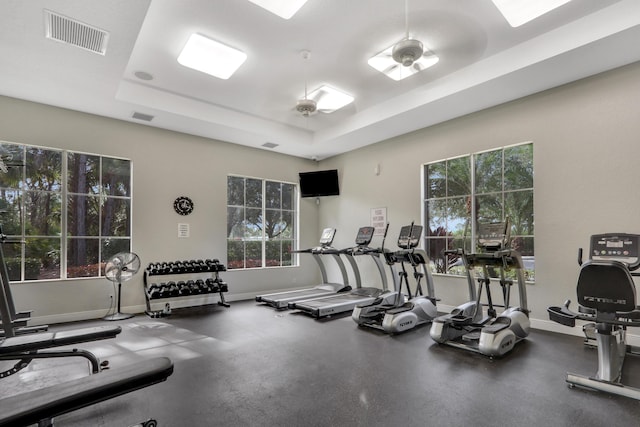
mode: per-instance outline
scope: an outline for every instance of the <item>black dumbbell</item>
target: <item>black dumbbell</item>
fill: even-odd
[[[203,279],[198,279],[195,281],[195,285],[200,289],[200,293],[202,293],[204,294],[209,292],[209,288],[208,287],[205,283]]]
[[[174,281],[169,281],[167,284],[168,292],[168,296],[178,296],[179,294],[179,289]]]
[[[154,283],[149,286],[147,290],[147,294],[150,299],[154,299],[159,298],[159,289],[160,289],[158,285]]]
[[[208,287],[209,287],[211,293],[212,292],[218,292],[219,290],[218,284],[216,282],[213,278],[207,278],[205,282]]]
[[[220,292],[228,292],[228,284],[222,280],[219,280],[218,283],[218,287]]]
[[[177,282],[177,286],[179,289],[179,295],[182,296],[189,295],[191,294],[191,290],[189,286],[183,281],[179,281]]]
[[[166,283],[161,283],[160,286],[159,293],[159,297],[161,298],[165,298],[169,296],[169,288]]]

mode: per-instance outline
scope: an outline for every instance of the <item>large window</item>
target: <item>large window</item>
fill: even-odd
[[[297,193],[295,184],[238,176],[228,176],[227,191],[227,268],[232,269],[291,266],[295,260],[290,251],[296,246]]]
[[[129,160],[4,142],[0,142],[0,157],[5,165],[9,166],[4,173],[0,170],[0,224],[8,237],[3,249],[11,281],[23,281],[88,277],[96,277],[102,274],[101,268],[109,257],[120,251],[129,251],[131,246],[131,164]]]
[[[533,144],[527,143],[426,164],[423,168],[423,186],[425,237],[425,247],[430,258],[432,271],[436,273],[464,274],[464,270],[458,257],[446,254],[444,250],[462,248],[470,252],[476,249],[472,243],[476,241],[476,228],[478,223],[502,221],[508,217],[511,225],[511,246],[523,255],[527,280],[534,281],[534,223],[533,200]]]

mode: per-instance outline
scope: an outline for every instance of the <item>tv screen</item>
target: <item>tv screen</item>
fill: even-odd
[[[339,195],[338,171],[334,168],[333,170],[329,170],[309,172],[299,172],[301,197],[317,197]]]

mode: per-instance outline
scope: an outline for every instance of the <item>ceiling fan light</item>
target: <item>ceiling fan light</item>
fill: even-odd
[[[354,98],[353,96],[328,85],[324,85],[309,93],[309,98],[316,101],[318,111],[325,113],[331,113],[353,102]]]
[[[317,104],[315,100],[305,98],[297,101],[296,110],[300,113],[305,117],[309,116],[317,110]]]
[[[424,51],[423,45],[420,41],[413,39],[404,39],[394,45],[392,49],[392,56],[395,61],[406,67],[410,67],[415,61],[423,55]]]
[[[369,66],[384,74],[388,77],[396,81],[401,80],[426,69],[434,65],[439,62],[439,57],[434,53],[428,49],[424,49],[422,55],[416,58],[410,66],[403,66],[401,62],[396,61],[393,57],[393,48],[400,43],[390,46],[386,49],[372,57],[368,61]]]

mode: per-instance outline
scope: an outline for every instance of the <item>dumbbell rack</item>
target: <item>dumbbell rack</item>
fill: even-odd
[[[152,317],[162,317],[169,314],[165,311],[151,311],[151,301],[163,299],[200,296],[215,293],[219,294],[218,306],[231,307],[225,300],[224,293],[228,291],[228,284],[220,277],[220,272],[226,271],[226,267],[216,259],[207,259],[209,260],[162,262],[152,263],[145,269],[143,279],[146,304],[146,314]],[[190,275],[197,279],[182,280],[157,283],[149,283],[150,277],[155,276],[171,277],[178,275]],[[205,280],[203,275],[210,275]]]

